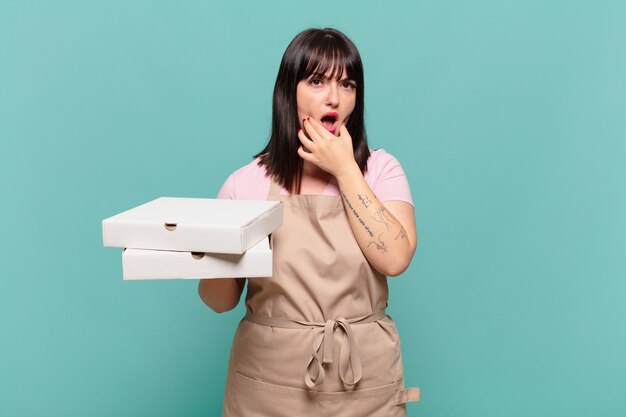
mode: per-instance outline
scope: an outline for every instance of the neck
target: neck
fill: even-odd
[[[302,174],[303,177],[312,177],[324,180],[328,180],[330,174],[312,163],[308,161],[303,161],[303,165]]]

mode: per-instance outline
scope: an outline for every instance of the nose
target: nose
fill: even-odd
[[[332,107],[337,107],[339,103],[339,96],[338,87],[337,83],[329,83],[329,85],[326,98],[327,104]]]

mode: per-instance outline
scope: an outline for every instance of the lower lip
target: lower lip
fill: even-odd
[[[325,129],[329,131],[329,132],[334,134],[336,129],[335,128],[327,129],[329,128]]]

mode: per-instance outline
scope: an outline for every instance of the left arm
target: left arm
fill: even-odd
[[[337,177],[342,199],[346,210],[353,233],[362,251],[373,267],[384,275],[393,276],[399,275],[406,270],[414,254],[417,240],[413,206],[405,201],[389,201],[384,204],[380,202],[366,182],[359,168],[355,163],[352,169]]]
[[[298,151],[300,156],[335,176],[337,180],[346,212],[353,232],[358,244],[371,265],[378,271],[385,275],[396,276],[402,273],[408,266],[416,249],[417,237],[413,208],[411,204],[401,201],[390,201],[383,204],[374,194],[364,178],[354,158],[351,138],[345,126],[341,126],[340,135],[335,137],[316,121],[312,119],[303,124],[307,134],[302,131],[297,134],[308,152],[301,147]]]

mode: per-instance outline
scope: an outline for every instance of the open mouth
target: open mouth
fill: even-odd
[[[334,133],[336,129],[336,125],[338,118],[338,114],[335,112],[329,112],[322,116],[321,121],[322,124],[329,132]]]

